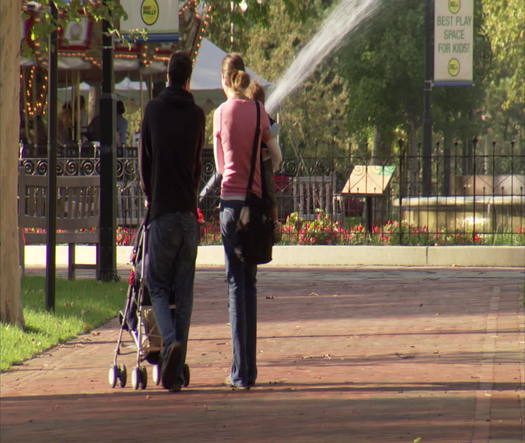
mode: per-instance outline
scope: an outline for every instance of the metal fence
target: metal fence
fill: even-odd
[[[423,157],[419,154],[410,154],[405,144],[400,142],[396,153],[380,161],[367,155],[356,155],[350,148],[345,155],[318,157],[285,158],[279,175],[275,177],[275,184],[279,217],[284,224],[282,243],[323,244],[373,244],[428,245],[478,244],[491,245],[525,245],[525,147],[512,142],[500,143],[474,139],[463,143],[457,142],[446,147],[436,142],[430,161],[430,189],[423,189]],[[208,197],[203,207],[207,217],[213,219],[213,209],[218,201],[218,194]]]
[[[117,212],[117,225],[131,228],[135,228],[139,226],[145,214],[144,197],[138,182],[138,149],[134,147],[117,147],[116,174],[117,190],[116,194]],[[95,145],[87,143],[80,146],[74,145],[60,148],[57,153],[57,175],[75,176],[100,175],[100,163],[99,148]],[[28,175],[47,175],[48,169],[48,158],[40,156],[46,149],[33,146],[27,146],[23,150],[19,159],[19,165]]]
[[[279,219],[283,222],[282,243],[289,244],[406,244],[416,245],[453,244],[498,244],[525,245],[525,148],[513,142],[498,144],[474,139],[465,143],[455,143],[447,147],[436,143],[430,161],[431,189],[423,189],[423,170],[424,160],[421,155],[411,155],[402,142],[395,154],[386,159],[375,160],[369,156],[357,155],[350,149],[344,155],[312,158],[285,158],[279,175],[275,176],[275,188]],[[136,228],[144,216],[144,199],[137,180],[138,172],[137,148],[120,148],[117,157],[117,224],[128,229]],[[98,174],[100,165],[97,151],[87,147],[83,150],[65,151],[57,158],[57,173],[67,175],[85,175]],[[202,239],[204,243],[216,243],[220,241],[218,230],[218,215],[219,189],[214,189],[200,202],[205,219]],[[20,163],[28,174],[47,174],[47,159],[26,155],[20,157]],[[215,171],[212,151],[206,148],[203,153],[201,189]]]

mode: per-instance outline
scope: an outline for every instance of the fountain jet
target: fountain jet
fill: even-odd
[[[277,83],[276,87],[269,96],[266,102],[266,111],[271,114],[280,107],[283,100],[309,77],[320,63],[335,50],[339,48],[347,36],[363,26],[372,17],[377,13],[380,5],[380,0],[342,0],[324,21],[319,30],[310,41],[298,54],[284,75]]]

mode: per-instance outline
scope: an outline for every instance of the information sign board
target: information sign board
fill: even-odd
[[[435,0],[434,21],[434,86],[450,86],[471,85],[473,79],[472,75],[473,55],[473,0]]]
[[[128,35],[137,30],[143,30],[147,31],[148,35],[147,41],[157,42],[162,41],[177,41],[179,38],[179,0],[121,0],[121,4],[129,17],[125,20],[121,20],[121,31],[124,35]]]
[[[395,169],[395,165],[356,165],[353,169],[348,180],[345,185],[341,193],[342,194],[375,195],[382,195],[393,176]]]

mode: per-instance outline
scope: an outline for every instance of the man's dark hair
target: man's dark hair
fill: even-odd
[[[192,71],[192,61],[188,53],[183,51],[176,51],[171,55],[168,67],[168,72],[169,84],[172,86],[183,86],[186,82],[191,77]]]

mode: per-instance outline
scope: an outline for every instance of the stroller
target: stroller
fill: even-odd
[[[127,382],[127,369],[125,365],[118,363],[118,356],[122,354],[124,331],[128,331],[136,349],[136,364],[131,373],[132,385],[135,390],[147,388],[148,377],[146,367],[142,365],[145,360],[152,365],[152,379],[157,386],[160,382],[160,352],[162,348],[162,339],[157,327],[148,291],[144,281],[145,259],[148,215],[147,213],[137,233],[131,259],[132,268],[130,272],[126,303],[124,311],[119,313],[120,329],[115,350],[113,363],[109,370],[108,377],[109,383],[113,389],[119,381],[120,387],[125,387]],[[199,204],[221,180],[220,174],[214,172],[199,194]],[[186,363],[183,368],[184,387],[188,387],[190,379],[190,369]],[[171,309],[177,308],[172,304]]]
[[[108,381],[113,389],[119,381],[120,387],[125,388],[127,381],[127,369],[125,364],[118,364],[118,355],[123,355],[124,339],[124,331],[128,331],[136,351],[136,366],[132,369],[131,376],[132,386],[135,390],[140,389],[146,389],[148,380],[147,368],[143,364],[145,360],[152,365],[152,380],[155,385],[160,384],[160,352],[162,348],[162,339],[156,323],[148,291],[144,281],[145,255],[147,236],[147,223],[148,217],[147,214],[137,233],[131,259],[132,268],[129,277],[126,304],[123,312],[119,312],[120,329],[114,354],[113,365],[109,368]],[[184,386],[189,386],[190,374],[189,366],[185,364],[183,370]],[[175,306],[171,304],[170,309],[175,310]]]

